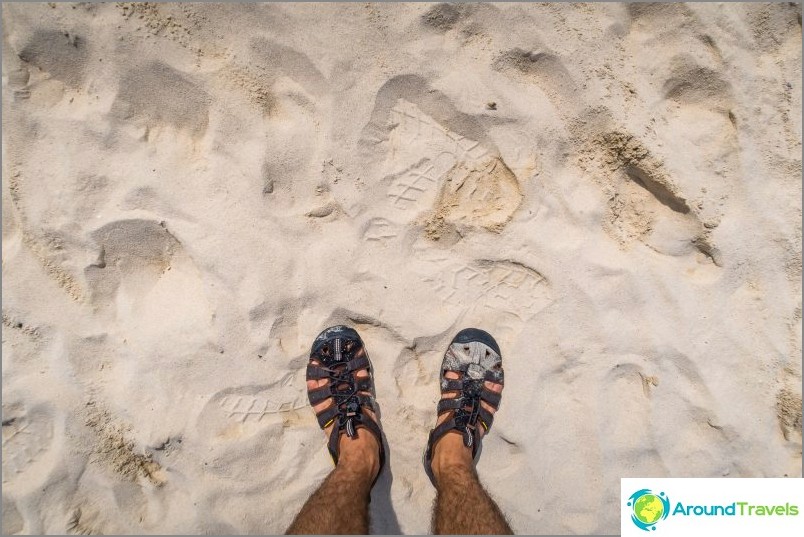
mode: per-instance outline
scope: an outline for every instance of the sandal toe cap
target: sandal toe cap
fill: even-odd
[[[499,355],[502,355],[498,344],[494,338],[487,332],[483,330],[475,328],[467,328],[460,331],[453,340],[453,343],[462,343],[479,342],[485,344],[493,350]]]

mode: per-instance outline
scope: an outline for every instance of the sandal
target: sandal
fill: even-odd
[[[438,415],[448,412],[452,413],[451,417],[431,430],[423,459],[425,471],[435,487],[435,480],[432,470],[432,457],[435,444],[448,433],[452,431],[459,431],[463,436],[464,445],[472,449],[472,456],[475,460],[479,451],[481,438],[477,426],[477,421],[487,433],[491,427],[494,417],[492,413],[481,405],[481,400],[496,411],[501,399],[501,393],[494,393],[483,385],[485,381],[502,385],[504,377],[499,346],[491,335],[481,329],[469,328],[460,331],[451,342],[444,356],[441,369],[441,387],[442,399],[438,402],[437,411]],[[462,378],[453,379],[445,377],[448,371],[458,373]],[[455,398],[442,397],[450,392],[456,394]]]
[[[365,429],[376,436],[380,449],[380,474],[385,463],[385,453],[382,440],[382,433],[378,425],[371,416],[363,412],[364,408],[375,412],[373,379],[371,373],[372,367],[362,340],[355,330],[342,325],[337,325],[326,329],[317,336],[312,346],[306,373],[307,380],[316,380],[329,379],[328,383],[307,392],[309,401],[312,407],[332,398],[333,403],[316,414],[318,423],[322,430],[335,422],[328,443],[328,449],[333,461],[337,465],[339,454],[339,438],[344,433],[349,437],[358,437],[359,429]],[[364,378],[357,378],[356,373],[361,370],[366,370],[369,375]],[[314,365],[313,359],[320,363]]]

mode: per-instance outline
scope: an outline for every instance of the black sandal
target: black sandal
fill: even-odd
[[[491,335],[481,329],[469,328],[460,331],[451,342],[444,356],[441,369],[441,387],[442,399],[438,402],[437,415],[448,411],[453,413],[450,418],[431,430],[423,459],[425,471],[435,487],[435,480],[432,470],[432,455],[435,444],[448,433],[454,430],[462,433],[464,445],[472,449],[472,458],[476,459],[480,446],[480,436],[477,428],[478,420],[488,433],[493,422],[494,415],[481,405],[481,400],[497,411],[502,394],[493,392],[484,386],[485,381],[503,385],[504,375],[499,346]],[[447,370],[460,374],[461,378],[451,379],[446,377]],[[443,394],[450,392],[458,394],[453,398],[444,398]]]
[[[308,391],[308,398],[312,407],[332,397],[334,403],[317,413],[318,424],[323,429],[335,422],[328,444],[328,449],[333,461],[337,465],[339,453],[339,440],[342,433],[350,437],[358,437],[358,429],[365,429],[376,436],[380,449],[380,474],[385,463],[385,455],[381,430],[373,418],[363,412],[364,407],[375,412],[374,389],[371,364],[362,340],[355,330],[342,325],[338,325],[326,329],[317,336],[311,348],[310,361],[317,360],[320,364],[308,364],[306,375],[307,380],[329,379],[328,384]],[[364,378],[357,378],[355,373],[363,369],[367,370],[368,376]]]

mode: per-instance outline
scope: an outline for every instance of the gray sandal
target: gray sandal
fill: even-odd
[[[484,386],[485,381],[503,385],[504,377],[500,348],[493,337],[485,331],[474,328],[467,328],[459,332],[451,342],[444,356],[441,369],[441,387],[442,399],[438,402],[437,413],[451,412],[452,416],[430,432],[423,460],[426,473],[435,487],[435,481],[432,469],[432,458],[434,445],[448,433],[454,430],[460,432],[463,436],[464,445],[471,448],[473,459],[478,456],[480,445],[480,435],[477,427],[479,422],[486,432],[491,428],[494,418],[493,414],[481,405],[481,400],[496,411],[501,401],[501,394],[493,392]],[[461,378],[453,379],[445,377],[448,371],[457,372]],[[455,397],[443,398],[446,393],[456,393]]]

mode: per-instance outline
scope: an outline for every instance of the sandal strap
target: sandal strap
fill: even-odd
[[[316,416],[318,422],[321,429],[326,428],[334,418],[338,416],[341,411],[337,405],[333,404],[317,413]],[[357,394],[356,396],[361,407],[365,407],[369,410],[375,411],[375,400],[373,396],[364,394]],[[329,393],[323,400],[329,398]],[[320,388],[309,392],[319,391]],[[318,403],[312,403],[313,405]],[[323,387],[328,388],[328,386]]]
[[[355,383],[357,391],[365,391],[369,392],[372,390],[373,382],[371,377],[365,377],[361,378],[356,378]]]
[[[460,397],[452,397],[454,398],[441,399],[438,403],[437,412],[439,415],[452,410],[456,410],[460,408],[463,408],[471,404],[471,401],[467,403],[467,401]],[[491,429],[491,424],[494,420],[494,414],[493,414],[481,406],[478,410],[478,415],[485,421],[487,426],[486,429]]]
[[[360,429],[366,429],[375,436],[380,447],[380,468],[384,467],[385,453],[382,438],[382,433],[379,427],[373,419],[363,414],[362,418],[354,424],[355,437],[359,436]],[[340,436],[344,433],[346,426],[344,422],[344,425],[333,427],[328,443],[327,448],[336,466],[339,458],[339,448]]]
[[[484,375],[484,380],[497,384],[504,385],[504,370],[500,369],[491,369],[486,371]]]
[[[359,430],[364,429],[375,436],[379,446],[379,471],[373,482],[376,482],[385,465],[386,457],[382,432],[377,423],[370,417],[364,414],[360,414],[355,417],[359,419],[348,426],[345,421],[343,424],[338,424],[333,428],[328,441],[327,447],[334,464],[337,466],[339,455],[339,450],[340,436],[345,432],[349,435],[349,431],[345,429],[350,426],[354,428],[352,432],[355,437],[359,436]]]
[[[441,392],[450,391],[462,391],[463,387],[463,383],[462,379],[451,379],[442,377],[441,386]]]
[[[339,440],[341,432],[342,432],[339,426],[337,424],[333,427],[328,440],[327,447],[334,464],[337,465],[339,453]]]
[[[501,393],[492,391],[484,387],[481,393],[481,399],[484,401],[496,410],[498,410],[501,399]]]
[[[483,424],[487,432],[491,427],[494,420],[494,414],[493,414],[481,406],[478,412],[478,418]]]
[[[327,368],[322,367],[318,365],[311,365],[313,364],[307,366],[306,375],[307,380],[315,380],[326,379],[330,377],[331,371]]]
[[[437,414],[441,414],[448,411],[457,409],[466,406],[466,401],[461,397],[457,397],[455,398],[444,398],[439,401],[437,407]]]
[[[472,451],[472,457],[474,458],[479,447],[478,436],[476,429],[471,433],[471,440],[469,440],[469,444],[467,444],[467,427],[460,427],[453,417],[433,429],[430,434],[430,438],[428,442],[429,458],[432,459],[432,450],[437,442],[447,434],[452,431],[456,431],[464,434],[464,445],[471,445]]]
[[[306,374],[307,379],[318,380],[331,378],[335,371],[334,369],[313,364],[307,365]],[[344,374],[348,372],[354,372],[363,369],[367,369],[371,366],[367,355],[365,354],[362,356],[351,360],[347,362],[342,362],[347,366],[339,373]]]
[[[336,405],[331,405],[320,412],[316,414],[317,421],[321,429],[325,429],[340,412]]]
[[[331,397],[330,387],[329,385],[325,385],[308,391],[308,399],[312,407]]]
[[[361,407],[365,407],[370,410],[375,411],[375,400],[373,396],[364,394],[356,394]]]
[[[479,418],[487,431],[491,428],[494,420],[494,414],[481,406],[477,410],[475,420],[469,420],[465,426],[461,426],[456,420],[454,416],[436,428],[438,430],[447,425],[447,429],[454,429],[463,433],[467,426],[471,427],[475,427]],[[460,398],[452,398],[450,399],[442,399],[438,404],[437,411],[439,415],[444,412],[457,410],[465,407],[468,403]],[[441,434],[437,435],[440,439]]]
[[[363,352],[365,353],[361,356],[346,362],[347,366],[346,370],[350,372],[354,372],[363,369],[369,369],[370,365],[369,359],[367,353]]]
[[[459,430],[456,423],[454,419],[450,419],[437,426],[431,433],[432,438],[436,441],[440,440],[444,435],[453,430]]]
[[[496,411],[500,407],[500,401],[502,401],[502,394],[492,391],[487,388],[483,388],[483,390],[480,394],[480,399],[484,401]],[[438,403],[438,413],[440,414],[445,411],[459,408],[463,405],[447,406],[441,407],[441,403],[445,401],[457,401],[466,400],[459,395],[458,397],[444,397]],[[446,390],[449,391],[459,391],[457,390]]]
[[[334,395],[338,395],[338,391],[333,391],[332,387],[336,384],[330,383],[308,391],[308,398],[312,407],[330,398]],[[372,381],[370,377],[356,379],[354,383],[356,391],[371,391],[372,387]],[[368,398],[367,401],[369,408],[373,410],[373,397],[358,393],[356,395]]]

